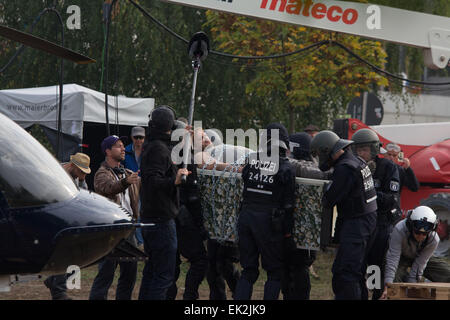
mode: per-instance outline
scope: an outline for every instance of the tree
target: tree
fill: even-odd
[[[279,120],[289,124],[289,131],[294,133],[295,127],[304,126],[313,120],[323,127],[328,126],[329,122],[342,112],[350,99],[368,89],[373,84],[380,86],[389,84],[386,79],[370,70],[366,66],[350,57],[340,48],[333,46],[324,46],[318,50],[283,59],[255,62],[259,68],[254,77],[246,87],[247,94],[260,97],[266,97],[271,100],[270,110],[254,110],[254,118],[265,119],[258,111],[262,111],[270,121]],[[294,51],[324,40],[335,39],[370,62],[380,67],[384,66],[386,55],[380,42],[362,39],[358,37],[322,31],[315,29],[271,22],[210,11],[206,13],[209,26],[219,49],[238,55],[252,55],[256,56],[271,55]],[[299,112],[306,108],[313,108],[309,118],[304,119]],[[320,118],[311,114],[320,112]]]

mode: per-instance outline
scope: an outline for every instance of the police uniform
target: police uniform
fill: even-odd
[[[332,285],[336,300],[349,299],[365,299],[365,276],[367,265],[367,254],[373,240],[376,224],[377,197],[370,169],[364,161],[347,150],[336,161],[334,165],[334,171],[331,178],[332,182],[324,194],[323,202],[324,207],[331,208],[337,204],[338,217],[335,234],[339,244],[337,254],[332,269],[333,276]]]
[[[315,260],[316,258],[316,250],[296,249],[293,251],[288,253],[285,259],[285,264],[283,272],[282,286],[283,300],[309,300],[311,288],[310,274],[309,269]],[[310,161],[302,159],[289,159],[294,168],[297,177],[300,177],[312,179],[319,179],[323,180],[329,178],[331,172],[324,172],[319,169],[317,164],[313,162],[311,157],[309,155]]]
[[[399,205],[400,179],[397,165],[387,159],[375,157],[374,162],[376,167],[373,174],[373,178],[377,195],[378,214],[375,241],[369,253],[368,260],[368,265],[378,265],[384,275],[383,268],[383,262],[388,246],[389,236],[395,223],[400,220],[401,216]],[[383,288],[378,289],[374,289],[372,297],[375,301],[382,295]]]
[[[188,260],[190,264],[189,270],[187,271],[185,283],[185,290],[183,296],[183,300],[196,300],[199,298],[198,289],[206,274],[208,266],[208,262],[207,253],[203,242],[208,237],[203,225],[203,217],[198,184],[198,179],[196,167],[193,163],[193,156],[191,156],[191,163],[186,168],[191,172],[186,179],[186,183],[180,186],[180,210],[175,220],[176,224],[177,236],[178,243],[177,258],[174,281],[167,293],[167,300],[175,300],[177,293],[177,287],[176,282],[179,276],[181,263],[180,254]]]
[[[243,199],[238,221],[238,227],[240,262],[243,269],[236,289],[235,300],[247,300],[251,298],[253,285],[259,276],[259,257],[261,256],[262,267],[267,273],[267,281],[264,288],[264,299],[273,300],[278,299],[280,290],[283,264],[283,254],[285,235],[290,233],[293,225],[292,214],[294,206],[295,180],[295,173],[293,167],[280,148],[280,157],[274,161],[267,160],[262,157],[262,153],[255,153],[251,154],[242,172],[242,176],[244,184]]]

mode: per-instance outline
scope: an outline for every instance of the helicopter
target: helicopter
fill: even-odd
[[[72,179],[52,154],[27,132],[12,120],[0,113],[0,284],[0,292],[10,291],[10,285],[19,281],[18,274],[24,277],[36,275],[38,279],[45,274],[64,274],[69,266],[76,266],[82,268],[92,265],[107,256],[112,259],[145,260],[146,254],[125,239],[137,229],[146,225],[133,222],[131,214],[120,206],[99,194],[78,188]],[[26,33],[0,25],[0,35],[26,45],[81,64],[94,62],[96,61],[63,47]]]

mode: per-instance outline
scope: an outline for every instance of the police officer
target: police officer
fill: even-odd
[[[289,252],[285,258],[285,266],[283,270],[282,291],[284,300],[308,300],[310,297],[311,286],[310,277],[310,268],[316,258],[316,251],[303,249],[295,249],[293,252]],[[318,168],[318,164],[315,162],[310,153],[311,135],[305,132],[299,132],[289,136],[290,152],[291,156],[289,160],[294,167],[296,176],[299,177],[314,179],[326,179],[330,176],[330,172],[323,172]]]
[[[262,267],[267,273],[267,280],[264,287],[264,300],[277,300],[280,292],[283,263],[283,251],[285,247],[295,247],[292,236],[295,183],[295,176],[293,168],[286,156],[289,144],[288,134],[286,128],[277,122],[267,126],[267,139],[261,138],[261,150],[257,153],[250,154],[242,173],[244,185],[243,199],[238,221],[238,227],[240,262],[243,270],[236,289],[235,300],[247,300],[251,298],[253,286],[259,275],[259,257],[261,256]]]
[[[332,269],[333,276],[332,285],[336,300],[359,300],[365,298],[365,289],[366,257],[374,235],[376,224],[376,212],[377,208],[376,195],[371,172],[365,161],[355,155],[346,148],[352,143],[352,141],[341,139],[332,131],[325,130],[318,133],[311,142],[311,153],[319,157],[319,168],[324,171],[334,168],[331,178],[332,182],[325,189],[323,200],[323,206],[330,209],[337,205],[338,217],[336,223],[335,237],[339,243],[337,254]]]
[[[401,218],[399,206],[400,179],[397,167],[392,161],[378,157],[381,144],[377,134],[370,129],[365,128],[357,131],[352,137],[354,143],[352,147],[355,153],[366,161],[371,169],[377,195],[377,201],[378,209],[376,234],[374,243],[369,253],[368,260],[368,265],[378,265],[383,274],[383,262],[388,246],[389,236],[392,231],[394,224]],[[382,293],[382,288],[373,290],[372,299],[379,299]]]
[[[207,253],[203,241],[207,239],[207,232],[204,227],[203,218],[197,172],[192,153],[187,168],[191,173],[187,178],[185,183],[180,185],[180,210],[175,220],[177,233],[178,245],[177,259],[174,282],[168,291],[168,300],[175,300],[177,293],[177,287],[176,282],[179,277],[181,260],[180,254],[187,259],[190,265],[186,275],[185,284],[185,290],[183,296],[183,300],[196,300],[199,298],[198,289],[206,274],[208,266],[208,262]],[[186,125],[178,119],[177,127],[183,127]],[[182,163],[179,167],[181,169]]]

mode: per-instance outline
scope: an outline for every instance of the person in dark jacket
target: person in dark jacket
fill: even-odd
[[[369,128],[359,129],[352,137],[354,150],[356,154],[365,160],[371,169],[375,186],[377,197],[377,223],[375,240],[368,256],[368,265],[377,265],[383,273],[383,262],[388,246],[389,237],[396,222],[400,220],[401,214],[399,203],[400,179],[396,165],[391,161],[379,157],[381,144],[377,134]],[[373,290],[372,299],[376,300],[382,295],[382,288],[377,288]]]
[[[180,255],[186,258],[190,265],[186,274],[183,297],[184,300],[197,300],[199,297],[198,289],[206,274],[208,266],[208,262],[207,253],[203,241],[207,239],[207,233],[204,224],[197,173],[197,167],[194,162],[193,151],[191,147],[191,151],[190,163],[186,166],[191,173],[187,178],[185,183],[180,186],[180,210],[175,220],[177,233],[178,247],[175,277],[172,285],[169,289],[167,299],[175,301],[178,290],[176,283],[179,277],[181,260]],[[187,120],[179,119],[183,126],[187,126]],[[178,165],[181,168],[183,164]]]
[[[267,280],[264,287],[264,300],[277,300],[281,289],[281,283],[285,255],[282,251],[291,251],[295,246],[292,234],[295,186],[295,176],[294,169],[285,155],[289,145],[288,134],[286,128],[277,122],[267,126],[267,140],[262,139],[260,152],[250,154],[245,166],[242,171],[242,177],[244,185],[243,198],[237,225],[239,241],[240,262],[243,270],[237,285],[234,296],[234,300],[247,300],[251,299],[254,284],[259,276],[259,266],[260,256],[262,267],[267,273]]]
[[[377,197],[370,169],[364,160],[354,155],[348,148],[352,141],[341,139],[332,131],[325,130],[317,134],[311,142],[311,153],[319,157],[319,168],[324,171],[334,168],[330,184],[324,189],[323,204],[324,208],[332,208],[337,205],[338,216],[336,221],[335,236],[339,244],[335,260],[332,269],[333,276],[332,285],[336,300],[358,300],[367,299],[365,277],[367,266],[367,256],[375,235],[377,215]]]
[[[182,182],[182,176],[190,174],[187,169],[178,169],[171,159],[171,133],[175,128],[175,114],[172,108],[165,106],[159,106],[152,111],[149,122],[148,133],[141,160],[142,198],[141,222],[146,223],[151,223],[155,225],[142,228],[144,243],[144,249],[149,258],[144,267],[142,280],[139,295],[139,300],[165,300],[169,288],[174,280],[177,246],[177,238],[175,222],[175,218],[179,210],[179,187]]]

